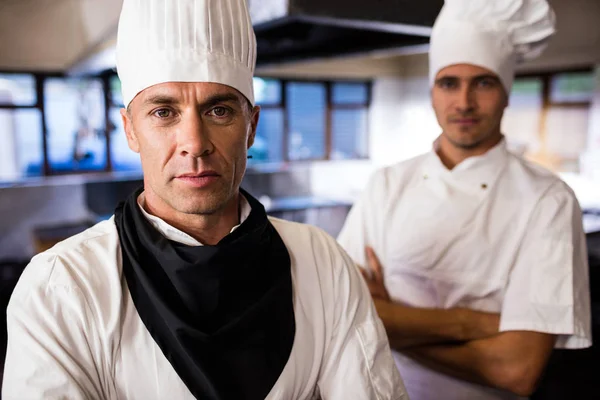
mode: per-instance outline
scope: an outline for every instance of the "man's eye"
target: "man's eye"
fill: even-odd
[[[223,117],[227,116],[228,112],[228,110],[224,107],[216,107],[211,110],[211,112],[212,114],[217,117]]]
[[[171,111],[167,109],[159,109],[154,112],[154,115],[160,118],[167,118],[171,116]]]
[[[438,81],[437,86],[443,89],[450,89],[455,87],[456,85],[454,81],[450,80],[440,80],[442,81]]]
[[[479,87],[485,88],[489,88],[494,87],[496,83],[494,80],[490,79],[483,79],[479,81]]]

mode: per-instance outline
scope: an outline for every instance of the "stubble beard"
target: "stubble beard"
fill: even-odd
[[[221,186],[212,190],[206,190],[189,193],[177,193],[173,201],[171,201],[171,207],[184,214],[208,216],[213,215],[226,208],[229,203],[235,194],[235,190],[228,190],[226,186]]]

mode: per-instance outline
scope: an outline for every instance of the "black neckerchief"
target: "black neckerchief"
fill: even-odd
[[[231,399],[265,399],[282,372],[291,352],[295,334],[290,258],[284,243],[268,219],[263,206],[249,194],[241,190],[251,207],[251,214],[238,228],[214,246],[187,246],[167,239],[151,225],[138,206],[137,199],[143,189],[139,189],[115,209],[115,220],[122,249],[124,275],[135,306],[143,322],[155,341],[189,390],[198,399],[216,400]]]

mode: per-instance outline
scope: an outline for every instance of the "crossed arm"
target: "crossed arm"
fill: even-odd
[[[498,332],[500,315],[458,308],[450,309],[430,309],[410,307],[394,303],[390,299],[384,284],[381,266],[372,249],[367,249],[367,257],[371,272],[362,272],[365,278],[379,315],[385,325],[391,347],[401,352],[433,370],[468,381],[507,390],[521,396],[528,396],[534,391],[552,351],[556,337],[549,334],[525,331]]]

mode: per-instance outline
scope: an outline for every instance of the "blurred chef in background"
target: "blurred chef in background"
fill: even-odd
[[[588,269],[581,210],[571,189],[554,174],[507,151],[507,145],[500,128],[518,62],[538,56],[555,29],[555,15],[545,0],[447,0],[433,27],[429,60],[432,105],[442,130],[431,152],[377,171],[350,213],[338,240],[361,267],[387,330],[398,366],[412,400],[514,399],[532,394],[542,374],[553,348],[583,348],[591,345]]]

